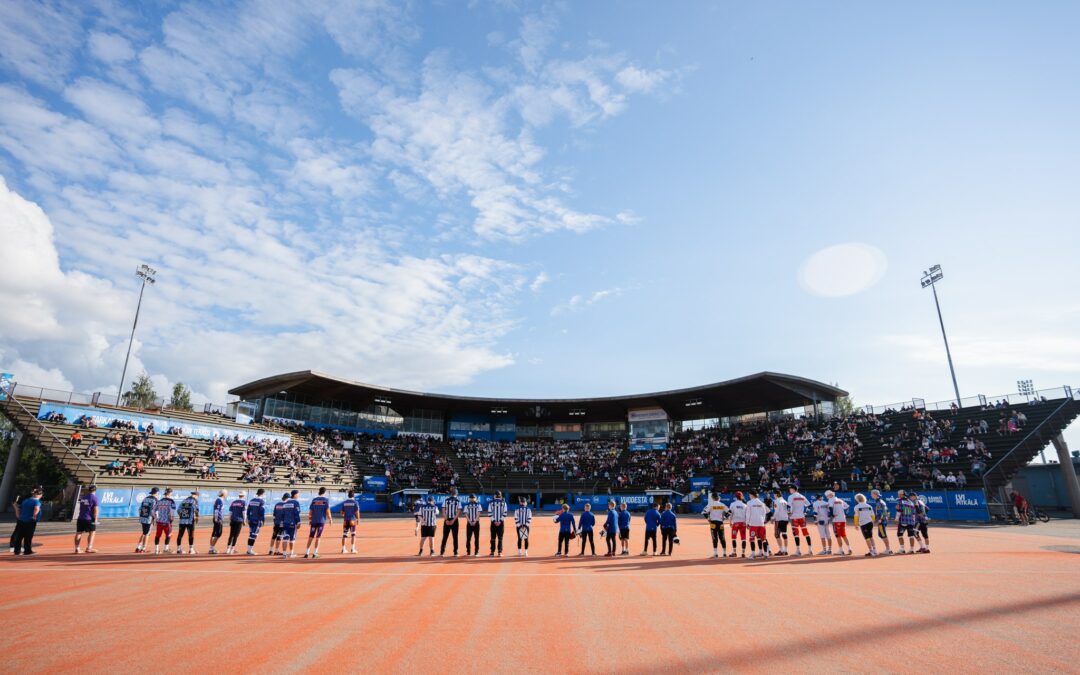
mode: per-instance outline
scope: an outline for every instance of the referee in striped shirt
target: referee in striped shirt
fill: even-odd
[[[453,554],[456,558],[458,554],[459,522],[458,517],[461,506],[460,500],[457,497],[457,492],[456,488],[451,488],[449,497],[447,497],[443,504],[443,513],[444,517],[441,546],[440,551],[440,558],[444,555],[446,549],[447,539],[451,533],[453,536]]]
[[[490,503],[488,509],[490,520],[490,537],[491,549],[490,556],[496,556],[496,548],[499,557],[502,557],[504,528],[504,521],[507,511],[507,505],[500,490],[495,492],[495,496]]]
[[[467,556],[477,557],[479,553],[479,546],[480,526],[479,519],[482,509],[475,494],[469,496],[469,502],[461,508],[466,520],[466,552]]]
[[[428,495],[425,503],[419,505],[416,509],[417,517],[420,529],[420,546],[417,556],[421,556],[423,551],[424,543],[427,540],[429,549],[429,555],[434,556],[433,543],[435,534],[436,524],[439,513],[439,508],[435,503],[434,496]]]
[[[515,518],[518,540],[518,556],[528,557],[528,550],[529,542],[528,540],[532,517],[531,509],[528,506],[526,497],[522,496],[519,500],[519,507],[515,513]]]

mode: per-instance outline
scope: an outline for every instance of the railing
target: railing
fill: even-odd
[[[1028,441],[1040,433],[1043,427],[1057,419],[1058,414],[1066,407],[1073,403],[1073,399],[1071,395],[1064,400],[1037,425],[1028,432],[1019,442],[1015,443],[1009,451],[983,472],[981,477],[984,485],[984,491],[989,495],[988,481],[993,471],[998,467],[1015,452],[1020,448],[1026,446]]]
[[[1031,394],[1015,393],[988,396],[980,394],[975,396],[960,398],[960,408],[979,407],[993,404],[1003,399],[1009,405],[1018,406],[1040,401],[1045,398],[1049,401],[1066,398],[1080,399],[1080,391],[1076,388],[1066,385],[1035,391]],[[883,405],[875,405],[869,404],[862,407],[867,413],[880,414],[889,409],[898,410],[912,407],[931,411],[944,410],[949,410],[955,402],[954,398],[925,404],[920,398],[914,398],[910,400]]]
[[[105,394],[98,392],[87,394],[14,383],[11,389],[11,395],[48,401],[52,401],[77,405],[136,408],[137,407],[123,405],[118,395]],[[229,403],[223,405],[207,403],[202,405],[202,412],[206,413],[227,414]],[[158,397],[145,410],[163,410],[168,409],[166,397]]]
[[[9,396],[8,400],[11,404],[19,407],[25,415],[34,420],[40,427],[43,432],[52,438],[54,442],[64,449],[64,459],[70,458],[75,460],[82,469],[89,473],[91,477],[90,484],[95,484],[99,474],[84,461],[63,441],[55,434],[42,422],[18,399],[13,396]]]

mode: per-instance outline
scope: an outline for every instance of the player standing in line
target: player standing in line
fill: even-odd
[[[818,494],[812,503],[812,507],[821,543],[821,555],[830,555],[832,552],[832,535],[830,526],[831,510],[828,501],[822,498],[822,495]]]
[[[341,553],[345,554],[347,551],[346,543],[347,539],[351,541],[351,553],[357,553],[355,545],[356,529],[358,521],[359,503],[355,497],[355,490],[350,489],[347,494],[347,498],[343,502],[341,506],[341,512],[343,523],[343,532],[341,542]]]
[[[564,503],[561,508],[560,512],[554,518],[554,522],[559,523],[556,558],[564,555],[569,556],[569,546],[576,529],[575,521],[570,509],[569,505]]]
[[[656,556],[658,530],[661,518],[661,515],[654,500],[649,506],[643,518],[645,526],[644,535],[644,544],[642,554],[643,556],[647,555],[650,541],[652,542],[652,554]]]
[[[808,555],[813,556],[812,544],[806,522],[806,513],[811,503],[792,485],[789,489],[789,497],[788,502],[791,515],[792,530],[796,549],[795,556],[801,556],[800,543],[800,531],[806,542]]]
[[[422,503],[417,511],[418,522],[420,529],[420,545],[417,556],[422,556],[424,542],[427,541],[429,549],[429,556],[434,556],[434,542],[436,523],[439,513],[439,507],[435,504],[434,495],[427,495],[426,503]]]
[[[836,496],[833,491],[826,491],[826,497],[829,503],[830,516],[837,543],[839,549],[836,555],[845,555],[844,548],[846,544],[846,555],[852,555],[853,553],[849,540],[846,534],[846,515],[848,508],[848,503]]]
[[[282,525],[281,546],[283,559],[295,557],[295,546],[296,532],[301,521],[300,504],[296,498],[299,494],[299,490],[293,490],[283,504],[282,515]]]
[[[630,555],[629,547],[630,531],[631,514],[628,509],[626,502],[621,502],[619,506],[618,518],[619,536],[621,547],[621,555]]]
[[[237,499],[231,501],[229,507],[230,530],[227,542],[227,549],[226,553],[230,555],[235,554],[239,537],[245,520],[247,503],[246,502],[246,493],[242,490],[238,495]]]
[[[289,498],[289,493],[282,493],[280,501],[274,505],[273,512],[273,525],[271,547],[267,555],[274,555],[284,551],[284,547],[282,542],[283,528],[283,520],[285,509],[285,505]]]
[[[580,516],[578,524],[581,542],[581,551],[578,556],[583,556],[585,553],[586,539],[591,549],[591,555],[595,556],[594,529],[596,520],[594,515],[591,510],[591,502],[585,502],[582,515]]]
[[[466,518],[466,556],[477,557],[479,553],[480,531],[480,526],[479,519],[482,509],[475,494],[470,495],[468,503],[461,508]]]
[[[887,530],[887,526],[889,522],[889,508],[887,502],[881,495],[880,490],[874,489],[871,492],[872,505],[874,509],[874,518],[878,536],[884,542],[887,555],[893,555]]]
[[[666,502],[660,516],[661,542],[661,556],[669,556],[673,555],[674,549],[674,544],[678,542],[677,533],[677,520],[676,515],[672,509],[672,502]]]
[[[159,491],[157,487],[153,487],[145,498],[141,502],[139,508],[139,519],[142,533],[135,549],[136,554],[145,552],[148,541],[150,528],[154,522],[154,512],[158,499],[157,495]]]
[[[96,494],[97,486],[92,484],[79,499],[79,510],[74,541],[75,553],[79,555],[81,538],[83,531],[88,534],[86,553],[94,553],[98,552],[93,547],[100,508],[98,498]]]
[[[327,490],[325,486],[319,488],[318,495],[311,500],[309,507],[309,536],[304,557],[319,558],[319,546],[325,527],[332,525],[332,518],[329,500],[325,495]],[[314,550],[312,553],[312,545],[314,541]]]
[[[854,508],[854,525],[859,528],[867,544],[868,550],[865,556],[872,557],[877,555],[873,539],[874,529],[874,507],[867,503],[866,497],[860,493],[855,495],[856,504]]]
[[[208,552],[211,556],[217,554],[216,544],[222,536],[224,519],[225,501],[228,497],[228,491],[222,488],[219,493],[213,504],[212,525],[212,530]]]
[[[442,507],[444,519],[443,521],[442,536],[440,551],[441,558],[445,553],[448,538],[452,533],[453,539],[453,554],[456,558],[458,554],[459,524],[459,513],[461,505],[460,501],[457,496],[457,492],[456,488],[451,488],[449,496],[445,499]]]
[[[920,541],[920,548],[917,553],[930,553],[928,533],[928,523],[929,519],[928,514],[929,509],[927,505],[920,495],[913,493],[912,498],[915,507],[916,523],[916,533]]]
[[[756,491],[749,491],[750,500],[746,504],[746,519],[750,542],[751,559],[761,558],[768,559],[768,544],[765,524],[768,519],[768,509],[765,503],[760,499]],[[756,541],[760,554],[754,550]]]
[[[490,521],[490,556],[495,556],[497,551],[498,557],[502,557],[505,520],[507,509],[507,505],[500,490],[496,491],[495,495],[489,504],[488,509]]]
[[[165,538],[164,550],[166,554],[170,553],[170,543],[172,528],[172,524],[177,513],[176,503],[172,498],[172,488],[166,488],[163,496],[156,504],[154,510],[154,520],[156,524],[155,540],[155,554],[161,553],[160,541],[163,534]]]
[[[612,557],[616,555],[616,541],[618,526],[618,518],[616,506],[614,500],[609,500],[606,518],[603,528],[607,547],[607,552],[604,557]]]
[[[529,536],[532,518],[532,512],[525,497],[520,497],[519,502],[519,506],[515,513],[515,522],[517,534],[518,557],[528,557]]]
[[[422,498],[417,498],[414,502],[413,508],[414,518],[415,519],[414,536],[420,536],[421,522],[420,511],[426,503]]]
[[[784,499],[780,490],[775,490],[773,503],[774,513],[773,517],[774,523],[774,536],[777,538],[778,550],[774,555],[781,556],[788,556],[788,530],[790,519],[790,507],[788,502]]]
[[[720,557],[718,545],[723,547],[723,557],[727,558],[727,544],[724,529],[724,522],[729,514],[727,507],[719,498],[718,494],[714,490],[710,495],[709,499],[703,510],[703,516],[709,521],[711,538],[713,547],[713,558]]]
[[[185,532],[188,536],[188,554],[194,556],[197,552],[194,547],[194,532],[199,516],[199,491],[191,491],[190,496],[182,500],[177,510],[179,528],[178,533],[176,554],[182,554],[182,543]]]
[[[912,554],[916,553],[915,542],[916,544],[915,528],[916,524],[915,505],[906,495],[904,490],[897,490],[897,497],[896,514],[898,526],[899,554],[906,554],[903,538],[905,531],[908,535]]]
[[[247,506],[246,517],[249,530],[246,554],[250,556],[256,555],[254,548],[257,537],[265,521],[265,502],[263,498],[266,490],[259,488],[256,492],[256,496],[249,500]]]
[[[747,513],[746,504],[743,500],[743,492],[737,491],[729,507],[731,526],[732,557],[736,556],[736,542],[737,538],[741,540],[742,548],[741,557],[746,558],[747,536]]]

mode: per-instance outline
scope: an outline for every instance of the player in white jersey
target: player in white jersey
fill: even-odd
[[[795,556],[801,556],[800,545],[800,532],[806,541],[808,555],[813,555],[812,545],[806,523],[806,512],[810,505],[809,500],[792,485],[789,489],[789,496],[788,501],[791,518],[792,528],[795,545]]]
[[[729,515],[727,507],[719,498],[719,496],[716,492],[712,492],[709,500],[703,511],[703,515],[709,522],[712,542],[714,551],[713,558],[719,558],[719,552],[718,543],[723,549],[723,557],[727,558],[727,544],[724,529],[724,522]]]
[[[734,499],[729,506],[731,525],[732,558],[735,556],[736,546],[736,540],[740,539],[742,544],[741,557],[746,558],[747,535],[746,512],[746,504],[743,500],[743,492],[737,491],[734,496]]]
[[[787,545],[788,541],[788,530],[790,519],[790,504],[783,498],[780,490],[775,490],[773,504],[774,513],[773,517],[774,525],[774,535],[777,540],[778,551],[774,554],[780,556],[784,556],[788,555]]]
[[[821,554],[826,555],[831,553],[832,541],[830,524],[831,512],[828,502],[820,495],[816,495],[815,499],[812,503],[812,508],[818,531],[821,542]]]
[[[854,520],[855,524],[860,530],[867,544],[868,550],[865,556],[872,557],[877,555],[875,544],[873,538],[875,522],[874,511],[874,507],[867,503],[866,497],[861,493],[855,495]]]
[[[746,504],[746,510],[747,526],[750,536],[751,559],[759,558],[768,558],[768,543],[765,525],[768,519],[768,508],[763,501],[759,499],[756,491],[749,491],[750,500]],[[755,551],[755,542],[760,552]]]
[[[837,555],[845,555],[844,547],[847,547],[846,555],[852,555],[853,552],[846,534],[846,514],[848,507],[847,502],[835,496],[834,492],[830,490],[824,493],[829,505],[831,523],[835,534],[838,547]]]

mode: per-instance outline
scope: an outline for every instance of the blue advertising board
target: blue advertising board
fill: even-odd
[[[11,373],[0,373],[0,401],[6,401],[10,391],[14,385],[13,376]]]
[[[386,492],[388,487],[388,479],[384,476],[364,476],[362,482],[365,490],[376,492]]]
[[[714,480],[712,476],[707,476],[703,477],[692,477],[690,480],[691,489],[695,491],[706,490],[712,488],[714,484]]]

